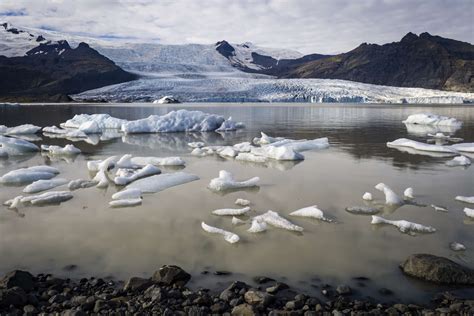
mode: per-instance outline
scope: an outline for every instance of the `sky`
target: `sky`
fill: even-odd
[[[382,44],[399,40],[410,31],[418,34],[424,32],[474,43],[474,0],[153,0],[0,0],[0,21],[6,21],[18,26],[32,27],[112,40],[124,40],[171,44],[198,43],[213,43],[224,39],[232,43],[251,42],[260,46],[292,49],[305,53],[322,53],[333,54],[351,50],[363,42]]]

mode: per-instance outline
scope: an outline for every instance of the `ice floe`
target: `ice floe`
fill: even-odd
[[[456,196],[455,199],[456,200],[467,203],[474,204],[474,196],[469,197],[465,196]]]
[[[369,215],[371,215],[376,214],[380,212],[380,208],[364,206],[352,206],[346,208],[346,211],[354,214]]]
[[[451,242],[449,245],[450,249],[454,251],[462,251],[466,250],[465,244],[464,246],[463,244],[456,242]]]
[[[201,226],[203,230],[209,233],[216,234],[220,234],[224,236],[224,240],[232,244],[236,243],[240,240],[239,236],[231,232],[215,227],[208,225],[204,222],[203,223],[202,221]]]
[[[374,187],[378,190],[383,192],[385,196],[385,203],[388,205],[399,205],[403,204],[403,200],[389,187],[383,183],[379,183]]]
[[[432,204],[429,206],[432,207],[435,211],[444,212],[448,212],[448,209],[445,207]]]
[[[222,169],[219,173],[219,177],[211,180],[208,187],[212,190],[217,191],[221,191],[238,189],[252,187],[256,187],[259,181],[259,177],[254,177],[250,179],[243,181],[236,181],[231,173]]]
[[[29,152],[34,152],[39,151],[39,147],[32,143],[22,139],[20,139],[9,137],[1,136],[0,134],[0,143],[2,150],[3,151],[8,153],[8,155],[18,155]]]
[[[451,167],[458,166],[468,166],[471,164],[471,160],[468,157],[464,156],[456,156],[458,157],[454,157],[453,159],[446,162],[446,165]]]
[[[234,202],[237,205],[244,206],[248,206],[252,203],[250,201],[245,199],[239,198]]]
[[[453,155],[457,154],[457,150],[446,146],[428,144],[412,140],[404,138],[401,138],[391,142],[387,142],[387,146],[393,148],[406,147],[421,151],[433,152],[449,154]],[[456,146],[455,144],[450,147]]]
[[[24,197],[21,199],[21,203],[30,203],[34,205],[56,204],[59,203],[69,200],[73,198],[73,194],[69,191],[53,191],[49,192],[46,192],[42,194]]]
[[[38,180],[30,184],[23,189],[24,194],[25,193],[35,193],[51,189],[68,183],[68,180],[61,178],[55,178],[57,179],[42,180]]]
[[[113,207],[117,208],[122,207],[130,207],[140,205],[142,204],[142,198],[129,198],[125,199],[119,199],[111,201],[109,203],[110,206]]]
[[[161,173],[160,169],[153,165],[147,164],[149,165],[147,165],[140,169],[135,170],[127,169],[120,169],[118,170],[118,174],[114,179],[114,183],[118,185],[126,185],[138,179]],[[125,171],[125,173],[124,173],[120,171]]]
[[[133,188],[129,189],[127,189],[117,192],[116,193],[112,195],[112,199],[116,200],[125,199],[136,199],[141,197],[143,195],[142,194],[141,190]]]
[[[314,206],[311,206],[299,209],[289,214],[291,216],[305,217],[312,218],[328,222],[331,222],[332,220],[325,217],[323,211],[318,208],[317,205],[312,205]]]
[[[81,151],[81,150],[71,144],[68,144],[63,147],[54,145],[41,145],[41,150],[44,151],[48,151],[50,154],[55,155],[76,155],[82,152]]]
[[[7,173],[0,177],[0,183],[9,184],[14,184],[31,183],[38,180],[47,180],[52,178],[56,176],[59,172],[59,170],[55,168],[47,166],[35,166],[33,167],[23,168],[14,170]]]
[[[463,211],[467,217],[474,218],[474,209],[469,208],[465,207]]]
[[[436,231],[436,229],[432,227],[419,224],[411,222],[404,220],[388,220],[379,216],[372,215],[372,219],[371,224],[385,224],[392,225],[396,227],[403,233],[432,233]]]
[[[454,126],[462,126],[463,122],[454,118],[428,113],[420,113],[416,114],[409,115],[407,119],[402,122],[406,124],[431,125]]]
[[[270,210],[265,213],[252,218],[252,222],[251,226],[248,231],[251,232],[261,232],[266,230],[267,224],[271,226],[288,230],[293,231],[302,232],[303,228],[299,226],[294,224],[281,216],[275,211]]]
[[[413,199],[414,197],[414,192],[413,188],[409,187],[404,190],[404,198],[409,199]]]
[[[235,209],[231,208],[217,209],[211,212],[215,215],[226,216],[236,216],[243,215],[247,213],[251,210],[250,207],[243,207],[245,208]]]
[[[368,201],[372,201],[373,199],[372,194],[368,192],[365,192],[362,197],[362,199]]]
[[[198,176],[184,172],[176,172],[174,173],[169,173],[156,175],[141,179],[138,180],[128,185],[127,189],[135,188],[141,190],[142,193],[155,193],[166,189],[175,186],[198,180],[199,178]]]
[[[77,180],[73,180],[68,183],[68,189],[72,191],[83,188],[93,187],[92,186],[97,185],[97,183],[98,182],[89,180],[81,179],[75,179]]]

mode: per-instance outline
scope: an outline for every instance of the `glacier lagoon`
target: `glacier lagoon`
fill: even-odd
[[[453,157],[433,157],[420,152],[410,153],[387,147],[385,143],[401,137],[426,142],[430,127],[408,128],[401,122],[413,113],[428,112],[454,117],[463,121],[463,127],[451,134],[468,142],[474,141],[474,108],[464,105],[422,107],[377,105],[227,104],[162,105],[138,104],[0,106],[0,125],[12,126],[27,123],[43,126],[57,125],[80,113],[108,113],[118,118],[135,119],[183,108],[224,115],[245,123],[246,127],[234,132],[143,134],[90,136],[87,142],[36,136],[35,144],[60,145],[73,144],[83,152],[75,157],[57,157],[39,153],[0,159],[0,175],[21,167],[46,164],[59,169],[61,179],[90,179],[86,161],[130,153],[136,156],[179,156],[187,162],[185,167],[160,167],[163,172],[183,171],[198,175],[201,179],[145,197],[141,206],[126,208],[110,208],[108,203],[118,188],[98,189],[94,187],[73,191],[74,198],[59,205],[21,208],[16,212],[0,206],[0,273],[20,268],[35,272],[49,272],[70,277],[95,276],[123,279],[133,275],[148,275],[162,264],[177,264],[194,275],[190,285],[221,289],[234,279],[250,281],[253,276],[264,275],[283,281],[298,289],[319,297],[322,283],[349,284],[361,298],[368,295],[385,300],[423,301],[444,288],[420,282],[403,275],[397,266],[409,255],[422,252],[443,256],[472,267],[474,259],[473,221],[462,213],[465,204],[455,200],[455,196],[472,196],[474,192],[474,167],[449,167],[444,164]],[[207,145],[229,145],[252,140],[262,131],[269,135],[296,139],[328,137],[331,146],[326,150],[306,151],[304,161],[257,164],[214,156],[198,157],[191,155],[190,142],[203,142]],[[383,201],[385,197],[373,187],[380,182],[387,184],[401,196],[406,187],[414,187],[416,203],[400,206],[386,206],[377,214],[389,220],[407,220],[437,228],[433,234],[404,235],[394,227],[370,225],[371,216],[346,212],[346,207],[371,205],[361,199],[364,192],[371,192],[375,200]],[[234,203],[239,197],[251,201],[252,216],[272,210],[305,229],[302,233],[272,228],[261,234],[247,233],[248,225],[232,225],[231,218],[212,215],[212,210],[238,207]],[[229,170],[239,179],[260,178],[259,187],[225,194],[215,193],[206,187],[220,170]],[[333,223],[289,216],[290,212],[316,204]],[[201,221],[239,234],[240,243],[228,244],[221,237],[208,234],[201,229]],[[1,185],[0,192],[1,203],[20,194],[23,187]],[[203,270],[223,270],[234,272],[229,276],[203,275]],[[468,250],[454,253],[449,246],[450,242],[461,242]],[[379,297],[378,288],[388,288],[395,293],[390,297]],[[371,282],[364,288],[353,277],[368,276]],[[444,206],[449,212],[436,212],[430,204]],[[64,271],[64,267],[73,264],[79,267],[73,271]]]

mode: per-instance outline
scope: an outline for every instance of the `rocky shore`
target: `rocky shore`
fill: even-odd
[[[239,281],[231,282],[226,289],[218,294],[206,289],[191,290],[185,286],[192,276],[179,267],[167,264],[154,273],[151,278],[132,277],[124,283],[96,278],[84,278],[79,280],[63,279],[47,274],[39,274],[35,276],[28,272],[17,270],[7,273],[0,281],[0,315],[133,315],[308,315],[474,315],[474,300],[460,299],[449,293],[440,294],[434,298],[429,307],[410,304],[387,304],[351,298],[351,288],[343,285],[335,287],[326,286],[320,290],[327,299],[323,301],[294,291],[286,284],[264,277],[255,278],[256,287]]]

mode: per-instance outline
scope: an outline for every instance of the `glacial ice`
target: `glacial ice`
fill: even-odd
[[[250,142],[243,142],[235,144],[232,147],[234,150],[240,153],[246,153],[250,152],[253,146],[252,145]]]
[[[383,192],[385,196],[385,203],[388,205],[399,205],[403,204],[403,200],[389,187],[387,186],[383,183],[379,183],[374,187],[378,190]]]
[[[436,231],[436,229],[432,227],[419,224],[411,222],[404,220],[388,220],[384,218],[377,216],[373,215],[372,218],[371,224],[387,224],[392,225],[396,227],[403,233],[413,233],[417,232],[422,233],[432,233]]]
[[[311,206],[299,209],[289,214],[291,216],[295,216],[312,218],[328,222],[329,222],[333,221],[325,217],[323,211],[318,208],[317,205],[312,205],[314,206]]]
[[[231,208],[217,209],[211,212],[215,215],[226,216],[238,216],[243,215],[249,212],[250,211],[250,207],[243,207],[245,208],[235,209]]]
[[[216,234],[220,234],[224,236],[225,241],[226,241],[232,244],[237,242],[240,240],[239,236],[235,234],[225,230],[215,227],[207,225],[204,221],[203,223],[202,221],[201,226],[203,230],[209,233]]]
[[[276,212],[270,210],[265,213],[261,215],[257,216],[252,219],[252,227],[248,230],[251,232],[258,232],[258,225],[262,229],[267,226],[261,224],[262,221],[269,225],[279,228],[286,229],[286,230],[302,232],[303,228],[292,223],[286,219],[282,217]],[[256,223],[253,230],[254,222]],[[257,229],[257,231],[254,230]]]
[[[8,208],[11,209],[18,209],[21,203],[21,198],[22,200],[23,196],[16,196],[16,197],[12,199],[5,202],[4,205],[8,205]]]
[[[81,150],[71,144],[68,144],[63,147],[58,146],[54,145],[41,145],[41,150],[44,151],[48,151],[50,154],[55,155],[76,155],[82,152],[81,151]]]
[[[195,175],[183,172],[177,172],[173,173],[169,173],[156,175],[140,179],[126,186],[127,189],[135,188],[141,190],[142,193],[155,193],[166,189],[175,186],[183,184],[194,181],[199,179],[199,177]]]
[[[466,250],[466,248],[463,244],[456,242],[451,242],[449,245],[450,249],[454,251],[462,251]]]
[[[428,113],[420,113],[416,114],[409,115],[407,119],[402,122],[408,124],[431,125],[452,126],[462,126],[463,122],[454,118]]]
[[[236,205],[245,206],[249,206],[251,202],[248,200],[240,198],[239,198],[237,199],[236,199],[235,203]]]
[[[142,204],[142,198],[128,198],[126,199],[119,199],[111,201],[109,203],[110,206],[115,208],[124,207],[130,207],[140,205]]]
[[[273,143],[285,139],[281,137],[273,137],[269,136],[263,132],[261,132],[261,136],[260,138],[256,137],[253,139],[253,143],[257,145],[265,145]]]
[[[454,155],[457,154],[457,150],[451,148],[446,146],[435,145],[423,143],[416,141],[410,140],[405,138],[401,138],[391,142],[387,142],[387,146],[392,148],[405,147],[406,147],[421,151],[436,152],[445,153]],[[451,147],[455,146],[457,145],[453,145]]]
[[[165,96],[161,98],[152,102],[154,104],[165,104],[180,103],[179,101],[172,96]]]
[[[380,209],[375,207],[361,206],[354,206],[350,207],[347,207],[346,210],[347,212],[355,214],[367,215],[371,215],[376,214],[380,212]]]
[[[215,130],[217,132],[223,132],[234,131],[241,128],[244,128],[244,124],[241,122],[236,122],[232,120],[232,117],[230,117],[222,123],[220,127]]]
[[[373,199],[372,194],[368,192],[365,192],[362,197],[363,200],[372,201]]]
[[[192,142],[188,143],[188,146],[192,148],[200,148],[205,146],[205,143],[203,142]]]
[[[129,199],[136,199],[141,197],[143,195],[142,194],[141,190],[133,188],[131,189],[127,189],[119,191],[112,195],[112,199],[114,200]]]
[[[52,178],[56,176],[59,172],[59,170],[55,168],[47,166],[35,166],[33,167],[23,168],[14,170],[7,173],[0,177],[0,183],[9,184],[14,184],[31,183],[38,180],[47,180]]]
[[[89,171],[93,172],[101,170],[105,170],[106,171],[110,169],[114,168],[118,160],[118,156],[112,156],[102,160],[92,160],[87,162],[87,167]]]
[[[245,161],[257,163],[264,163],[268,161],[268,158],[267,158],[263,156],[258,156],[252,153],[244,152],[240,153],[234,158],[237,160],[241,161]]]
[[[24,197],[21,200],[22,203],[30,203],[34,205],[56,204],[59,203],[72,199],[73,197],[72,193],[69,191],[49,191],[51,192],[46,192],[42,194]]]
[[[92,180],[92,181],[96,183],[96,187],[99,188],[107,188],[109,184],[109,180],[106,172],[104,169],[100,169],[96,174]]]
[[[131,157],[131,162],[136,164],[140,166],[144,166],[148,164],[154,165],[157,166],[184,166],[185,162],[182,158],[178,157]]]
[[[51,189],[65,184],[68,183],[68,180],[61,178],[55,178],[57,179],[42,180],[38,180],[30,184],[23,189],[24,194],[25,193],[35,193]]]
[[[329,147],[328,138],[324,137],[320,138],[311,140],[295,140],[285,139],[278,141],[274,142],[269,146],[280,147],[284,146],[291,149],[298,153],[302,151],[312,150],[317,149],[324,149]]]
[[[3,125],[0,125],[0,134],[11,135],[36,134],[40,129],[41,131],[41,127],[35,125],[29,124],[24,124],[19,126],[11,127],[7,127]]]
[[[456,200],[467,203],[474,204],[474,196],[469,197],[465,196],[456,196],[455,199]]]
[[[14,138],[2,136],[0,134],[0,144],[2,149],[10,155],[17,155],[29,152],[34,152],[39,151],[39,147],[32,143],[25,140]]]
[[[257,156],[261,156],[272,159],[285,161],[304,160],[304,156],[301,154],[295,151],[289,147],[285,146],[276,147],[271,145],[267,145],[265,146],[252,148],[251,153]]]
[[[49,134],[60,135],[62,139],[63,138],[81,139],[89,137],[85,134],[85,133],[79,130],[75,129],[68,128],[68,129],[59,128],[55,126],[47,126],[49,127],[44,127],[42,130],[45,135],[49,137],[53,136]]]
[[[227,146],[229,147],[226,147],[217,153],[221,156],[224,157],[234,158],[238,153],[233,147]]]
[[[119,174],[118,176],[114,178],[114,183],[117,185],[126,185],[138,179],[161,173],[161,170],[153,165],[147,164],[149,165],[147,165],[140,169],[134,170],[132,172],[122,175]],[[124,169],[118,169],[120,170],[118,171],[122,170]]]
[[[259,233],[267,230],[267,224],[263,218],[264,217],[258,216],[256,217],[254,217],[251,221],[251,226],[247,231],[251,233]]]
[[[457,143],[459,144],[454,144],[450,146],[452,148],[457,151],[462,152],[474,153],[474,143]]]
[[[79,125],[78,130],[86,134],[98,134],[102,132],[104,130],[98,125],[100,124],[96,121],[92,120],[91,121],[87,121]]]
[[[474,218],[474,209],[469,208],[465,207],[463,211],[467,217]]]
[[[254,177],[250,179],[243,181],[236,181],[231,173],[222,169],[219,173],[219,177],[211,180],[208,187],[212,190],[217,191],[221,191],[237,189],[244,188],[253,187],[257,186],[258,181],[260,180],[259,177]]]
[[[446,165],[451,167],[458,166],[468,166],[471,164],[471,160],[468,157],[464,156],[456,156],[458,157],[454,157],[453,159],[446,162]]]
[[[80,179],[75,179],[77,180],[73,180],[68,183],[68,189],[72,191],[83,188],[87,188],[99,184],[95,181]]]
[[[59,125],[63,128],[72,128],[79,129],[82,124],[89,122],[96,122],[102,132],[107,129],[120,129],[124,123],[129,121],[113,117],[108,114],[79,114],[74,116],[74,117]]]
[[[404,193],[404,197],[407,199],[413,199],[414,197],[414,192],[413,188],[409,187],[410,188],[405,189]]]

